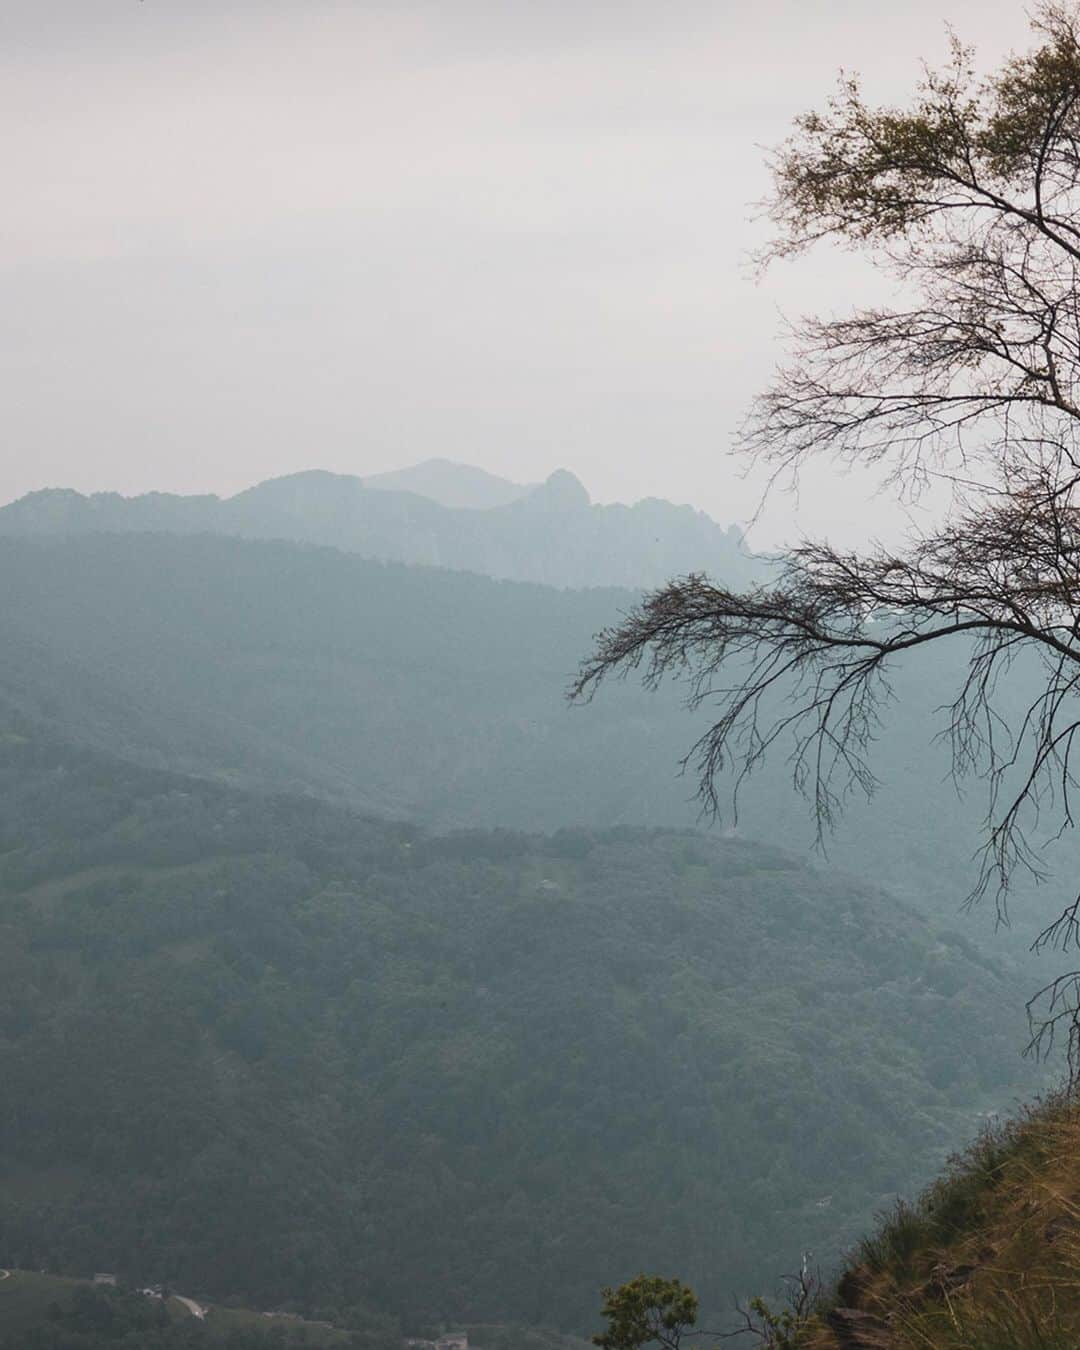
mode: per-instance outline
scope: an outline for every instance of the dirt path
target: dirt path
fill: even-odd
[[[193,1300],[184,1296],[174,1294],[173,1298],[182,1305],[196,1318],[201,1320],[205,1319],[207,1309]]]

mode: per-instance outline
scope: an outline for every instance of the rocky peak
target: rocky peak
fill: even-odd
[[[530,496],[530,501],[539,502],[552,509],[566,510],[587,508],[590,504],[590,498],[587,490],[578,478],[570,471],[561,468],[554,471]]]

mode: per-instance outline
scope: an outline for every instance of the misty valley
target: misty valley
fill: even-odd
[[[4,449],[0,453],[0,1350],[922,1350],[1078,1350],[1080,1340],[1080,0],[910,5],[309,0],[1,0],[0,130],[6,189],[0,241]]]
[[[307,539],[275,538],[284,486],[274,513],[251,534],[149,530],[133,502],[94,528],[62,494],[1,510],[0,867],[4,940],[0,952],[0,1265],[25,1282],[113,1273],[122,1287],[178,1290],[216,1310],[197,1324],[180,1310],[155,1335],[254,1338],[273,1333],[387,1348],[459,1330],[483,1347],[589,1335],[600,1286],[641,1269],[681,1271],[722,1326],[735,1299],[772,1288],[808,1252],[832,1266],[880,1212],[926,1183],[958,1146],[1046,1080],[1022,1054],[1031,970],[1023,946],[959,915],[973,820],[965,802],[934,819],[919,785],[942,767],[912,723],[939,699],[933,665],[920,673],[885,751],[897,772],[823,858],[783,771],[754,782],[736,830],[702,823],[691,779],[678,771],[694,722],[675,692],[618,686],[588,709],[566,706],[566,681],[592,634],[635,594],[585,586],[563,589],[363,556],[318,542],[320,511],[306,487],[290,508]],[[97,1299],[119,1327],[144,1336],[150,1302],[77,1284],[23,1293],[92,1338]],[[604,512],[574,499],[555,507],[542,495],[535,508],[552,552]],[[619,566],[648,577],[660,503]],[[474,512],[501,508],[440,508],[467,532]],[[364,506],[400,515],[388,489]],[[246,1309],[290,1316],[228,1322]],[[719,568],[729,538],[716,528]]]

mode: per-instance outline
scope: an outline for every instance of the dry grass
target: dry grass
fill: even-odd
[[[808,1350],[864,1344],[918,1350],[1075,1350],[1080,1346],[1080,1101],[1059,1097],[1040,1105],[1003,1129],[983,1137],[915,1206],[899,1208],[855,1254],[834,1295],[803,1339]],[[834,1328],[843,1308],[855,1309],[864,1327],[843,1336]]]

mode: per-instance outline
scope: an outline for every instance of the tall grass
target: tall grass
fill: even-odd
[[[1027,1109],[1015,1120],[983,1134],[914,1204],[899,1203],[855,1251],[833,1297],[832,1307],[846,1303],[873,1314],[888,1325],[888,1342],[899,1350],[1077,1350],[1080,1345],[1080,1101],[1062,1093]],[[827,1307],[805,1344],[821,1348],[838,1344],[827,1328]]]

